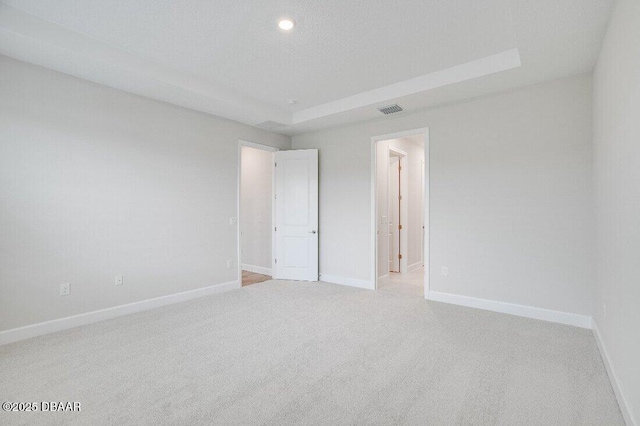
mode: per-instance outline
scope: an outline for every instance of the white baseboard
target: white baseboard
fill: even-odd
[[[366,289],[375,290],[375,285],[371,281],[348,278],[331,275],[321,274],[320,277],[320,281],[337,284]]]
[[[593,320],[592,325],[592,331],[599,350],[609,378],[621,411],[625,421],[628,426],[637,426],[638,424],[636,420],[630,404],[628,402],[614,369],[596,323]]]
[[[421,260],[420,262],[418,262],[408,266],[408,272],[412,272],[420,270],[423,266],[423,264]]]
[[[529,318],[542,320],[574,326],[582,328],[590,329],[592,322],[590,316],[576,314],[523,305],[509,303],[458,295],[447,293],[432,291],[428,291],[426,298],[430,300],[486,310]]]
[[[80,326],[163,306],[182,302],[197,298],[240,288],[241,284],[237,281],[234,281],[193,290],[173,294],[90,312],[16,328],[0,332],[0,345],[6,344],[34,337]]]
[[[272,276],[272,269],[270,268],[262,267],[253,265],[243,264],[241,266],[243,271],[244,270],[250,272],[261,274],[265,275]]]
[[[378,280],[381,280],[389,277],[389,273],[386,274],[378,277]]]

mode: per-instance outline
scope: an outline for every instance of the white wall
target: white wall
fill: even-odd
[[[0,331],[12,328],[174,293],[237,280],[237,268],[226,269],[229,258],[237,265],[237,227],[229,225],[229,218],[236,216],[238,139],[285,148],[290,146],[290,138],[129,94],[0,56],[0,303]],[[71,282],[71,295],[59,297],[59,284]],[[124,285],[115,287],[114,277],[124,273]]]
[[[388,227],[381,224],[382,216],[388,216],[388,148],[392,146],[408,154],[402,159],[408,181],[405,186],[407,192],[404,196],[407,210],[406,220],[403,224],[404,234],[407,238],[407,249],[405,254],[407,267],[421,262],[422,220],[422,202],[421,165],[424,158],[424,148],[419,145],[423,139],[423,135],[416,137],[399,138],[376,143],[377,183],[377,195],[378,203],[377,207],[378,273],[379,278],[389,273],[389,258]]]
[[[419,136],[405,139],[406,152],[409,154],[406,164],[408,171],[408,220],[406,224],[408,240],[407,261],[409,267],[421,263],[422,255],[422,250],[423,194],[422,171],[421,167],[424,160],[424,149],[421,145],[424,138],[423,134]]]
[[[321,274],[371,281],[371,242],[370,157],[372,136],[430,126],[431,189],[431,290],[574,313],[590,315],[593,303],[594,257],[591,136],[592,131],[591,76],[583,75],[428,111],[402,114],[370,122],[292,137],[294,148],[320,148],[320,248]],[[450,267],[448,278],[439,274],[442,265]]]
[[[598,234],[597,240],[598,254],[597,259],[598,273],[595,308],[595,321],[629,410],[625,412],[629,425],[631,416],[640,422],[640,215],[640,3],[636,0],[619,0],[613,15],[594,74],[594,161]]]
[[[242,232],[241,241],[241,260],[244,269],[263,273],[272,268],[272,187],[273,165],[273,153],[268,151],[245,146],[242,148],[241,165],[241,219],[240,223]]]

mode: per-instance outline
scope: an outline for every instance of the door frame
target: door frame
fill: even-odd
[[[428,296],[430,285],[430,259],[429,255],[430,247],[430,228],[429,224],[430,208],[430,160],[429,162],[430,144],[429,127],[408,130],[380,135],[371,137],[371,192],[370,196],[371,202],[371,227],[370,231],[371,255],[371,274],[373,281],[374,289],[378,289],[378,260],[377,237],[378,220],[377,215],[377,172],[376,143],[387,140],[419,135],[423,135],[424,149],[424,184],[423,205],[424,215],[423,219],[424,223],[424,248],[423,252],[424,264],[424,298],[428,300]]]
[[[241,217],[241,194],[242,158],[242,147],[248,147],[274,153],[280,149],[270,146],[243,140],[238,140],[237,167],[237,197],[236,220],[237,242],[237,277],[240,287],[242,286],[242,258],[241,235],[242,228]],[[272,199],[272,222],[271,226],[272,240],[271,254],[272,274],[274,270],[274,258],[273,253],[275,253],[275,239],[273,235],[273,225],[275,209],[275,204],[273,201],[273,195],[275,192],[275,174],[272,173],[271,197]]]

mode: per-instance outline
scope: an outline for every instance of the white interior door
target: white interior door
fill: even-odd
[[[400,168],[401,161],[399,156],[391,156],[389,159],[389,210],[388,214],[389,220],[389,272],[400,272],[400,261],[399,257],[400,251],[400,200]]]
[[[420,215],[421,221],[421,258],[422,266],[425,266],[424,256],[425,236],[425,224],[424,220],[425,216],[425,202],[424,198],[425,188],[425,163],[423,158],[421,161],[421,178],[420,201],[421,211]]]
[[[314,149],[303,150],[279,151],[275,153],[275,177],[274,258],[273,266],[274,278],[295,280],[312,281],[318,281],[318,150]]]

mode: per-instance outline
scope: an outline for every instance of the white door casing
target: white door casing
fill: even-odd
[[[307,281],[318,281],[318,275],[318,150],[314,149],[302,150],[279,151],[275,153],[274,172],[275,183],[274,248],[273,274],[275,279],[285,279]]]

